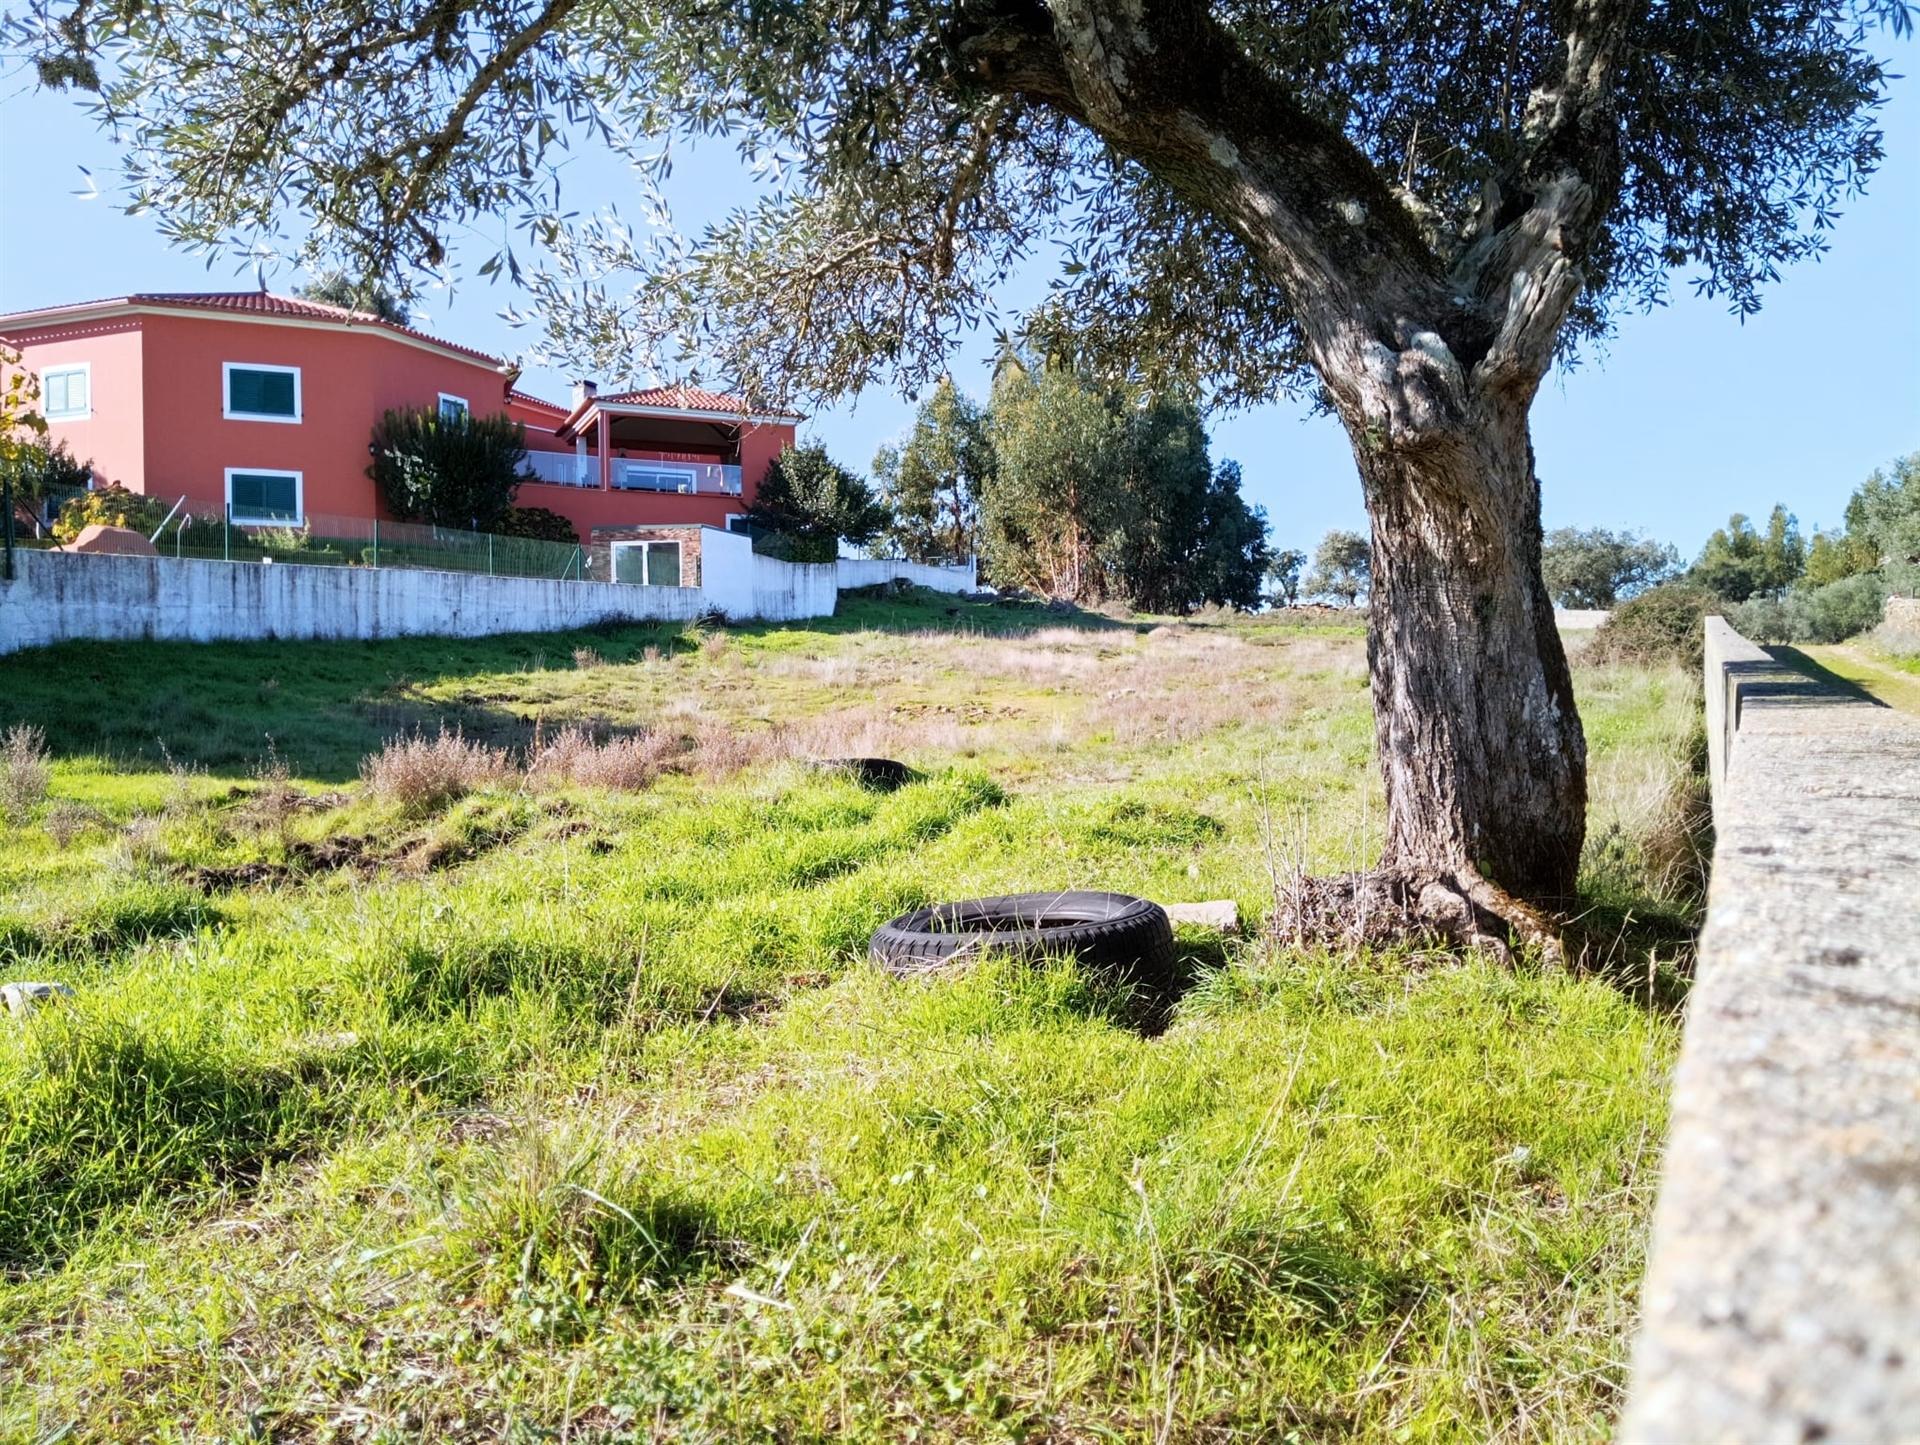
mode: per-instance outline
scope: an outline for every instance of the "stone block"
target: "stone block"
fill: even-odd
[[[1237,935],[1241,929],[1237,901],[1229,899],[1163,905],[1170,920],[1177,925],[1183,924],[1211,929],[1228,935]]]

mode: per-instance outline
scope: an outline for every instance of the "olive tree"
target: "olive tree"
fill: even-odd
[[[1385,866],[1551,900],[1571,893],[1585,829],[1585,742],[1540,570],[1539,497],[1528,414],[1545,372],[1625,309],[1659,302],[1675,267],[1744,313],[1785,264],[1819,251],[1826,224],[1881,159],[1875,112],[1888,84],[1880,28],[1911,29],[1907,0],[1559,0],[1546,4],[1196,0],[414,0],[306,5],[280,0],[30,0],[14,22],[48,82],[91,86],[127,144],[135,199],[180,243],[213,249],[274,234],[286,210],[306,220],[308,263],[393,284],[446,264],[448,239],[480,217],[515,217],[525,239],[483,265],[526,281],[548,344],[582,367],[706,366],[760,404],[935,381],[964,327],[997,317],[993,298],[1013,269],[1048,242],[1070,252],[1054,293],[1026,328],[1086,364],[1149,386],[1202,383],[1213,401],[1242,405],[1297,390],[1330,407],[1350,436],[1372,529],[1371,683],[1387,800]],[[723,138],[742,147],[760,182],[744,206],[695,236],[636,231],[561,194],[563,152],[582,143],[618,147],[656,187],[687,137]]]
[[[1677,551],[1670,545],[1625,531],[1615,532],[1600,528],[1559,528],[1545,535],[1543,550],[1543,577],[1550,597],[1557,605],[1577,609],[1605,609],[1676,576],[1680,569]]]

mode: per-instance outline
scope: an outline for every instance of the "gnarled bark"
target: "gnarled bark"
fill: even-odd
[[[1413,449],[1356,447],[1373,533],[1369,654],[1379,753],[1388,805],[1386,866],[1470,869],[1524,898],[1555,902],[1571,896],[1583,840],[1586,804],[1585,747],[1568,668],[1540,572],[1539,495],[1522,411],[1481,406],[1459,427]]]

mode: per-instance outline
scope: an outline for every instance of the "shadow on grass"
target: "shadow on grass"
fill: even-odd
[[[362,758],[396,735],[457,729],[492,746],[524,746],[534,724],[486,694],[487,677],[574,669],[577,650],[614,665],[694,651],[704,634],[702,625],[609,623],[570,631],[471,638],[419,637],[371,641],[149,642],[74,642],[0,657],[0,730],[21,722],[42,728],[56,757],[96,756],[158,768],[176,762],[222,777],[245,778],[273,751],[304,778],[328,784],[354,780]],[[1136,633],[1152,626],[1076,609],[1059,610],[1036,601],[978,600],[917,591],[898,595],[845,594],[836,616],[803,622],[730,624],[725,630],[742,639],[868,631],[1017,636],[1053,627]],[[420,695],[465,679],[475,685],[440,698]]]
[[[1684,1003],[1691,985],[1702,911],[1698,905],[1597,898],[1588,900],[1563,932],[1567,952],[1582,972],[1605,981],[1637,1003],[1660,1013],[1675,1013]]]
[[[1879,707],[1889,707],[1887,703],[1859,684],[1835,672],[1794,646],[1770,646],[1765,649],[1774,659],[1815,680],[1851,701],[1864,701]]]

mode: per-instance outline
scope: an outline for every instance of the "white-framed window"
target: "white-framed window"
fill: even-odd
[[[744,513],[727,513],[724,518],[725,530],[730,533],[749,533],[751,529],[748,515]]]
[[[296,423],[302,420],[301,368],[280,365],[225,362],[223,366],[223,415],[228,419]]]
[[[439,415],[442,421],[463,420],[469,416],[470,408],[466,398],[440,392],[438,399]]]
[[[611,545],[613,578],[615,582],[657,586],[678,587],[682,585],[682,549],[679,541],[650,541],[615,542]]]
[[[697,490],[698,470],[692,466],[647,460],[626,460],[619,464],[618,484],[621,488],[669,492],[693,492]]]
[[[42,416],[49,421],[71,421],[88,419],[92,415],[91,400],[90,363],[74,363],[45,369],[40,375]]]
[[[304,523],[302,472],[263,468],[228,468],[225,473],[228,516],[233,523],[249,525],[298,526]]]

